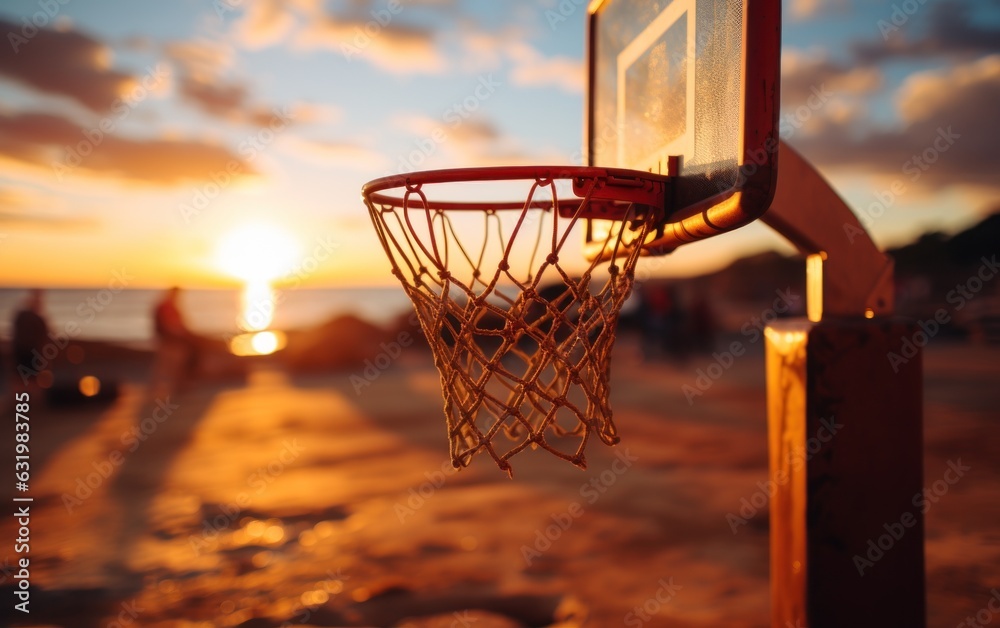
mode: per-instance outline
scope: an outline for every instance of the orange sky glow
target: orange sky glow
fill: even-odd
[[[10,2],[0,9],[0,30],[11,34],[0,51],[0,286],[101,287],[122,271],[132,278],[130,287],[228,287],[260,278],[284,287],[388,285],[394,282],[359,196],[367,180],[395,172],[463,166],[579,163],[583,115],[585,10],[563,11],[556,0],[502,3],[415,0],[402,3],[383,23],[376,20],[384,2],[249,1],[190,5],[145,2],[69,3],[28,30],[22,18],[38,11],[37,2]],[[781,135],[821,169],[883,246],[902,243],[927,230],[957,231],[997,209],[1000,192],[993,155],[998,127],[991,121],[1000,90],[1000,50],[990,34],[1000,22],[996,9],[964,3],[945,21],[933,5],[888,31],[878,26],[891,12],[891,3],[820,3],[790,0],[784,4]],[[763,226],[752,226],[646,264],[655,275],[693,275],[722,267],[740,256],[767,250],[793,250]],[[242,232],[251,249],[220,260],[219,251]],[[928,162],[926,154],[943,132],[955,139]],[[269,225],[271,237],[245,236],[251,225]],[[253,278],[239,268],[257,269]]]

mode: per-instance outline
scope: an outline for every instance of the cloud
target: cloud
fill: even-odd
[[[877,67],[852,67],[833,62],[823,54],[808,54],[792,49],[787,49],[782,54],[781,71],[781,98],[784,105],[796,106],[805,102],[816,90],[833,92],[843,96],[855,96],[870,93],[882,87],[883,83],[883,74]]]
[[[917,58],[943,55],[948,56],[976,57],[1000,52],[1000,26],[986,22],[981,25],[971,13],[975,3],[962,0],[943,0],[931,5],[925,5],[926,17],[926,27],[920,31],[921,35],[910,37],[910,33],[915,31],[908,22],[912,18],[901,10],[896,3],[892,5],[892,13],[887,8],[887,14],[876,23],[883,36],[881,41],[869,41],[856,43],[851,50],[859,63],[868,65],[894,58]]]
[[[311,103],[307,102],[297,104],[292,107],[296,124],[300,125],[313,124],[334,124],[339,122],[343,117],[344,113],[342,109],[338,106],[326,103]]]
[[[792,18],[799,19],[806,19],[814,16],[820,7],[820,3],[819,0],[791,0],[790,5],[790,13]]]
[[[390,117],[389,125],[397,131],[396,136],[404,139],[409,148],[400,155],[394,171],[438,168],[513,165],[534,165],[548,163],[567,163],[568,156],[557,151],[539,148],[532,143],[530,148],[525,148],[525,141],[504,132],[490,119],[480,116],[463,119],[451,123],[425,116],[403,113]]]
[[[245,15],[236,23],[236,33],[238,40],[251,48],[260,48],[275,44],[283,40],[291,30],[296,21],[296,17],[291,4],[282,0],[256,0],[248,5]]]
[[[165,186],[174,185],[187,181],[209,181],[214,173],[225,170],[234,161],[241,176],[257,174],[246,162],[223,146],[192,140],[155,139],[145,140],[126,139],[103,132],[96,128],[82,128],[64,117],[48,114],[24,113],[9,115],[0,114],[0,156],[47,171],[57,178],[76,173],[106,177],[126,181]]]
[[[164,45],[164,53],[171,61],[180,67],[183,73],[201,80],[209,80],[213,79],[232,67],[235,55],[231,47],[219,42],[200,39],[192,40],[171,41]]]
[[[177,87],[180,99],[206,114],[232,123],[265,126],[271,121],[272,111],[261,105],[253,102],[251,87],[246,83],[226,76],[231,70],[235,54],[230,47],[214,42],[202,40],[170,42],[164,46],[165,55],[178,67]]]
[[[393,128],[418,138],[427,137],[438,133],[461,142],[482,141],[491,141],[500,137],[501,133],[493,122],[483,117],[457,118],[455,122],[448,118],[449,122],[421,115],[406,113],[400,113],[391,117],[389,123]]]
[[[346,141],[322,140],[295,138],[289,138],[283,145],[287,153],[322,166],[337,166],[343,168],[362,171],[381,170],[387,167],[388,161],[382,154],[358,143]]]
[[[109,69],[111,54],[109,48],[102,43],[78,31],[41,29],[30,39],[9,39],[12,33],[20,37],[22,26],[0,18],[0,32],[7,34],[5,45],[0,46],[0,75],[43,93],[67,97],[97,113],[104,113],[111,109],[115,101],[134,85],[134,79],[129,74]]]
[[[462,51],[457,63],[466,72],[485,72],[498,70],[505,62],[509,63],[509,80],[515,86],[533,88],[555,88],[572,93],[582,93],[585,85],[585,64],[581,59],[567,56],[548,57],[527,42],[530,36],[523,28],[507,27],[494,31],[470,27],[460,33],[459,40]]]
[[[927,71],[911,75],[897,92],[896,106],[905,126],[898,129],[875,129],[860,133],[856,124],[846,125],[828,123],[820,133],[796,138],[795,145],[818,164],[875,175],[894,177],[926,188],[943,189],[956,185],[991,191],[994,197],[1000,193],[995,164],[996,147],[1000,142],[1000,128],[995,124],[996,103],[1000,101],[1000,54],[940,71]]]
[[[579,93],[583,91],[585,80],[584,63],[579,59],[561,56],[553,57],[546,57],[529,45],[516,41],[508,44],[507,53],[514,64],[510,73],[511,83],[523,87],[556,87],[571,93]]]
[[[7,186],[0,188],[0,225],[15,227],[39,227],[49,231],[54,228],[75,230],[97,227],[100,221],[91,216],[79,216],[66,214],[64,199],[43,194],[31,188]]]
[[[462,50],[460,57],[457,61],[463,70],[470,72],[481,72],[495,70],[501,67],[505,57],[509,56],[510,42],[523,40],[527,37],[520,29],[506,28],[499,31],[493,30],[489,31],[467,24],[457,33]]]
[[[203,81],[190,76],[182,76],[179,81],[179,94],[182,99],[208,115],[234,123],[260,127],[268,126],[275,114],[272,109],[251,103],[250,88],[240,82],[210,81]]]
[[[915,74],[906,79],[899,91],[897,101],[902,120],[911,124],[932,118],[941,111],[954,110],[956,114],[965,113],[978,114],[971,118],[964,118],[956,121],[972,123],[980,119],[990,127],[996,128],[995,120],[1000,93],[1000,54],[989,56],[969,64],[956,66],[945,72],[927,72]],[[979,108],[990,110],[990,117],[980,117]],[[967,99],[971,102],[960,102]]]
[[[373,6],[370,2],[353,0],[336,12],[329,12],[322,2],[315,0],[245,0],[246,10],[236,26],[236,39],[248,47],[257,48],[273,45],[289,39],[298,49],[328,49],[338,52],[350,61],[361,59],[393,74],[440,73],[449,66],[435,44],[435,30],[405,23],[400,16],[404,9],[409,13],[416,10],[449,11],[454,9],[454,0],[418,0],[396,5],[397,9],[391,12],[388,4]]]
[[[793,20],[800,21],[814,18],[823,13],[829,12],[831,8],[836,8],[842,10],[849,8],[848,0],[790,0],[789,7],[789,12],[790,16]]]
[[[437,74],[447,69],[448,64],[436,45],[433,30],[392,22],[382,25],[373,19],[351,18],[343,19],[335,17],[325,16],[309,24],[296,40],[296,44],[305,47],[325,47],[339,52],[349,61],[366,61],[390,73],[397,74],[428,73]]]
[[[390,117],[389,124],[395,129],[416,137],[426,137],[432,135],[436,129],[443,129],[444,125],[442,120],[432,118],[428,116],[410,113],[399,113]]]
[[[179,83],[180,94],[182,98],[195,105],[206,113],[223,118],[231,117],[234,113],[244,111],[247,105],[249,91],[246,86],[238,83],[229,83],[229,84],[199,80],[192,77],[184,77]]]
[[[472,118],[464,122],[453,127],[448,134],[450,138],[454,138],[456,141],[467,144],[484,143],[490,143],[498,141],[502,139],[502,135],[497,127],[492,121],[482,118]]]

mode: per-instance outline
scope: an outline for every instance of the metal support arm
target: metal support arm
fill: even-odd
[[[807,289],[809,319],[817,323],[823,316],[850,317],[870,317],[891,315],[893,310],[893,261],[877,248],[858,219],[825,179],[800,155],[785,143],[780,141],[778,156],[779,164],[777,186],[772,204],[761,220],[789,240],[804,254],[809,255]]]

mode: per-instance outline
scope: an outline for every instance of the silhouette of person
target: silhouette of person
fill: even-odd
[[[202,338],[189,329],[180,310],[179,304],[180,288],[175,286],[168,289],[161,300],[155,305],[153,313],[154,330],[158,343],[157,365],[154,370],[154,385],[164,380],[172,391],[177,385],[185,383],[188,377],[195,376],[200,365]]]
[[[708,352],[714,350],[717,327],[716,321],[709,298],[705,291],[699,290],[696,295],[691,311],[692,322],[691,326],[692,337],[697,351]]]
[[[646,361],[662,356],[668,347],[670,327],[669,323],[673,305],[672,297],[666,286],[658,283],[650,283],[642,286],[640,308],[643,356]]]
[[[13,367],[15,378],[27,387],[38,383],[37,378],[47,371],[51,379],[51,369],[45,357],[45,346],[49,341],[49,328],[43,313],[43,291],[39,289],[32,289],[29,294],[28,299],[24,307],[16,313],[13,323],[12,337]]]

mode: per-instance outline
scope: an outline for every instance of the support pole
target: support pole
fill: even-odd
[[[844,202],[806,161],[782,144],[776,197],[764,220],[809,256],[807,287],[809,318],[778,321],[766,329],[769,465],[774,488],[770,514],[772,628],[899,626],[926,626],[923,529],[919,498],[922,486],[922,355],[893,361],[890,354],[902,355],[902,341],[917,332],[916,325],[892,317],[892,262],[879,252]]]

